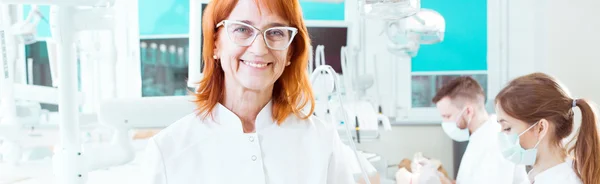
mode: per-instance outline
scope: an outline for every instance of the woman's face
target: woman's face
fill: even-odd
[[[218,36],[216,42],[215,54],[218,58],[225,75],[225,80],[228,85],[238,85],[244,88],[252,90],[266,90],[273,86],[275,82],[282,74],[290,59],[287,55],[289,47],[279,50],[270,49],[265,41],[263,31],[270,29],[268,28],[290,26],[288,21],[273,13],[264,6],[258,7],[254,0],[239,0],[237,4],[226,20],[237,23],[231,24],[230,22],[227,27],[222,25],[218,29]],[[238,40],[245,35],[252,35],[251,32],[258,33],[256,37],[249,45],[245,46]],[[288,33],[273,32],[269,32],[266,37],[272,47],[274,45],[272,41],[274,37],[283,38],[283,35]],[[237,22],[244,23],[260,30],[248,29],[250,27],[242,27]]]
[[[497,119],[498,123],[500,123],[502,132],[506,134],[515,134],[520,135],[522,132],[523,134],[519,137],[521,146],[525,149],[529,149],[534,148],[538,140],[538,135],[536,127],[541,125],[537,124],[526,132],[524,133],[523,132],[533,125],[517,119],[506,114],[499,103],[497,103],[495,109],[496,107]],[[534,123],[536,122],[531,122]]]

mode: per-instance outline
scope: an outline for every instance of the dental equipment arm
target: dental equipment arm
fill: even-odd
[[[35,43],[37,41],[35,35],[37,31],[36,29],[38,24],[43,17],[42,16],[38,9],[37,5],[32,5],[29,13],[27,17],[24,21],[20,21],[16,23],[16,24],[12,26],[13,34],[17,36],[19,39],[20,43],[24,44],[26,45]],[[47,18],[43,20],[47,21]]]
[[[325,46],[323,45],[319,45],[316,47],[315,56],[315,66],[318,67],[326,64],[324,53]]]
[[[3,147],[0,151],[3,155],[2,159],[10,163],[14,164],[18,163],[21,157],[21,149],[16,138],[19,137],[18,130],[20,129],[16,109],[16,102],[14,96],[14,66],[16,58],[16,50],[17,46],[15,37],[11,32],[10,26],[11,28],[13,22],[11,16],[11,5],[0,4],[0,75],[0,139],[4,139]]]
[[[107,168],[113,166],[126,164],[133,160],[135,155],[132,140],[128,133],[131,129],[160,128],[165,128],[182,117],[193,112],[195,106],[190,96],[174,96],[172,97],[149,97],[126,99],[114,99],[106,100],[102,103],[98,112],[98,118],[100,123],[116,130],[110,145],[104,145],[97,147],[84,147],[86,158],[91,158],[86,165],[88,170],[95,170]],[[149,114],[162,114],[159,116],[149,116]],[[111,150],[107,153],[105,150]]]
[[[16,114],[14,94],[14,67],[16,56],[15,48],[16,48],[15,38],[12,34],[10,28],[12,24],[11,15],[11,5],[4,5],[0,4],[0,70],[0,97],[1,99],[0,108],[3,112],[2,122],[0,120],[0,125],[16,124]]]
[[[313,87],[314,95],[316,99],[316,106],[314,112],[318,117],[325,118],[323,119],[330,123],[333,122],[329,113],[330,111],[329,103],[328,103],[330,95],[334,90],[334,80],[333,75],[329,75],[322,71],[321,72],[315,73],[311,72],[311,82]],[[324,65],[324,46],[322,45],[317,46],[316,56],[317,66],[321,66]],[[323,75],[328,77],[318,77]]]
[[[93,6],[100,2],[112,3],[112,1],[86,0],[69,1],[65,0],[61,1],[19,0],[18,3],[29,3],[33,4],[46,3],[51,4],[50,11],[50,30],[54,41],[56,41],[56,57],[58,73],[59,111],[60,144],[56,148],[56,152],[53,158],[54,173],[57,177],[57,183],[77,184],[84,183],[87,179],[87,172],[85,163],[89,161],[83,156],[80,135],[79,103],[77,98],[73,98],[77,93],[78,89],[75,45],[77,37],[77,33],[84,30],[95,30],[99,29],[110,30],[112,28],[110,24],[112,18],[111,11],[103,11],[111,8],[102,8],[92,11],[78,9],[74,6]],[[86,22],[80,19],[85,17],[90,18],[94,15],[101,19],[100,23],[90,27],[81,24]],[[0,3],[6,2],[8,0],[0,0]]]
[[[49,104],[58,104],[59,102],[58,96],[59,90],[55,88],[51,87],[35,85],[30,85],[14,83],[14,88],[15,92],[14,97],[15,99],[20,100],[30,101]],[[83,97],[83,93],[78,92],[71,98],[76,98],[79,104],[80,105],[84,104]]]
[[[337,76],[335,71],[331,66],[327,65],[322,65],[318,67],[317,67],[313,73],[311,77],[312,81],[317,78],[315,77],[322,72],[328,72],[328,74],[333,76],[334,80],[334,87],[337,91],[336,92],[337,95],[340,100],[340,106],[343,110],[342,111],[344,115],[344,122],[351,122],[347,120],[349,119],[349,117],[344,109],[343,99],[341,93],[339,89],[341,89],[339,81],[339,77]],[[362,172],[363,178],[366,184],[371,184],[369,177],[362,162],[360,162],[360,157],[355,144],[354,141],[349,141],[350,146],[354,152],[355,157],[357,162],[358,162]],[[343,126],[346,127],[346,133],[348,140],[352,140],[351,133],[351,132],[348,126]]]
[[[344,91],[347,97],[350,97],[351,100],[356,100],[354,99],[355,95],[354,90],[355,88],[353,82],[356,78],[354,70],[353,70],[355,66],[354,66],[352,62],[349,61],[349,58],[355,58],[353,57],[349,57],[348,50],[347,46],[342,46],[340,50],[341,61],[340,61],[342,69],[344,79],[343,82],[345,86]],[[354,55],[355,57],[354,52],[350,52]]]
[[[105,100],[100,106],[98,113],[98,118],[101,124],[115,129],[115,133],[110,144],[106,145],[84,145],[85,158],[91,158],[86,160],[85,169],[91,171],[129,163],[135,158],[135,151],[132,144],[132,137],[129,136],[129,131],[133,129],[160,128],[164,128],[175,122],[182,117],[191,113],[195,107],[192,96],[172,96],[170,97],[149,97],[125,99],[113,99]],[[162,114],[159,116],[149,116],[149,114]]]
[[[110,99],[106,100],[102,103],[98,112],[99,121],[103,124],[117,129],[152,128],[162,128],[166,127],[180,118],[193,112],[196,106],[193,102],[193,96],[169,96],[167,97],[147,97],[123,99]],[[149,116],[149,114],[159,114],[162,116]]]

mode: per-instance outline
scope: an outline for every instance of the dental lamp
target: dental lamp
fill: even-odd
[[[444,40],[445,26],[445,20],[442,15],[435,11],[430,9],[421,9],[417,14],[409,18],[409,32],[419,35],[419,44],[436,44],[441,42]]]
[[[387,23],[382,32],[385,33],[389,39],[388,44],[388,51],[395,55],[408,55],[411,57],[416,57],[420,44],[435,44],[443,41],[445,29],[445,22],[443,17],[437,12],[433,10],[420,8],[420,0],[365,0],[360,12],[367,18],[372,19],[383,20]]]
[[[445,26],[445,20],[438,12],[428,9],[420,9],[417,13],[405,18],[394,20],[386,20],[387,27],[383,28],[388,38],[388,51],[393,54],[398,56],[407,55],[414,58],[417,54],[421,44],[434,44],[442,42],[444,38]]]
[[[419,0],[364,0],[362,7],[362,10],[359,11],[367,18],[372,19],[392,20],[403,19],[412,16],[416,14],[420,8]]]
[[[416,34],[407,30],[408,29],[406,25],[406,19],[401,19],[399,20],[391,20],[387,21],[388,27],[384,28],[385,33],[388,38],[387,47],[389,52],[397,56],[407,55],[414,58],[417,54],[420,47],[419,40],[419,35]]]

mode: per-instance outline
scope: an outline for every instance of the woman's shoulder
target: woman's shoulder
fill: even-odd
[[[326,135],[330,136],[335,134],[332,134],[337,130],[334,125],[333,122],[327,121],[323,118],[312,115],[307,118],[303,118],[293,115],[289,117],[288,117],[285,122],[281,123],[280,127],[285,128],[304,128],[308,130],[315,131],[321,135]]]
[[[293,124],[298,124],[305,125],[316,126],[325,128],[331,124],[326,123],[323,119],[314,115],[309,116],[306,118],[304,118],[299,115],[294,114],[290,114],[285,120],[282,124],[281,122],[282,125],[288,124],[292,125]]]
[[[159,148],[165,147],[167,146],[171,148],[180,146],[184,147],[204,139],[208,136],[209,131],[207,131],[206,124],[207,119],[202,118],[195,113],[190,113],[165,128],[151,138],[155,142]],[[191,142],[192,139],[195,142]]]
[[[535,178],[536,183],[561,183],[578,184],[582,184],[582,182],[573,167],[573,160],[567,160],[567,161],[555,166],[548,169],[538,174]]]

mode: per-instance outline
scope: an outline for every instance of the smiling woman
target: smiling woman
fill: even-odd
[[[275,1],[262,3],[266,7],[262,12],[256,1],[240,1],[238,6],[233,6],[234,1],[211,3],[207,8],[203,17],[203,32],[204,36],[203,59],[206,64],[204,78],[200,84],[198,99],[199,110],[205,114],[211,110],[217,102],[219,97],[225,96],[225,86],[231,83],[239,83],[243,86],[256,89],[260,86],[274,83],[274,90],[266,90],[267,95],[273,93],[274,105],[274,118],[281,122],[291,113],[300,113],[300,109],[309,103],[313,107],[315,102],[307,100],[313,98],[307,74],[303,69],[307,66],[309,41],[307,30],[304,24],[299,3],[292,1],[279,2]],[[232,30],[227,29],[228,25],[239,26],[234,20],[240,20],[260,26],[270,26],[266,24],[289,25],[285,28],[296,29],[297,33],[291,34],[285,50],[275,50],[267,48],[267,37],[263,34],[258,35],[259,29],[242,23],[248,31],[254,31],[243,44],[230,36],[240,35],[239,28]],[[270,62],[269,71],[259,73],[248,71],[247,64],[239,65],[241,63],[251,63]],[[246,20],[250,17],[261,17],[272,20],[274,22],[265,22],[265,20]],[[231,20],[230,24],[225,21],[225,31],[216,26],[225,19]],[[228,83],[221,82],[224,77],[236,79]],[[249,10],[245,7],[255,7]],[[215,95],[211,93],[220,93],[220,95]],[[284,66],[289,69],[284,71]],[[287,97],[288,93],[292,98]],[[281,79],[275,82],[277,78]],[[223,11],[213,12],[217,10]]]
[[[333,124],[322,122],[310,115],[314,108],[314,100],[307,73],[308,50],[310,42],[298,0],[222,0],[210,2],[204,11],[203,22],[203,45],[204,75],[195,94],[196,98],[197,111],[182,118],[150,139],[147,149],[146,176],[146,183],[188,183],[192,182],[205,184],[238,183],[284,183],[339,184],[354,183],[350,169],[345,164],[344,147]]]

